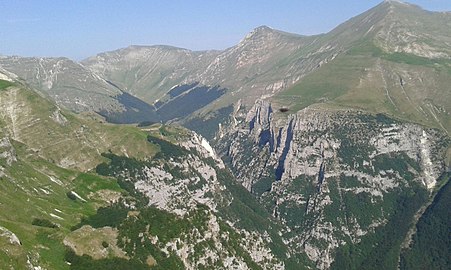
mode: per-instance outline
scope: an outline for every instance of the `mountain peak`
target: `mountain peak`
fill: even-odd
[[[253,31],[260,32],[270,32],[274,30],[274,29],[266,25],[262,25],[260,26],[255,28]]]
[[[392,11],[392,9],[403,8],[412,8],[420,10],[423,10],[420,6],[399,0],[384,0],[379,6],[389,7]]]
[[[275,36],[275,34],[279,38],[283,37],[296,38],[296,39],[302,37],[302,35],[286,32],[278,30],[275,29],[265,25],[263,25],[253,29],[252,31],[247,34],[241,42],[241,43],[249,40],[262,39],[270,38]]]
[[[250,41],[261,40],[265,40],[269,37],[273,35],[275,31],[271,28],[265,25],[263,25],[254,29],[245,36],[240,42],[240,44],[245,44]]]
[[[272,33],[276,32],[275,31],[274,29],[268,26],[264,25],[260,26],[255,28],[250,32],[246,35],[245,39],[246,39],[257,36],[266,35]]]
[[[382,2],[392,4],[396,3],[400,3],[405,4],[405,2],[400,0],[385,0]]]
[[[395,6],[416,6],[416,5],[408,3],[409,2],[400,1],[402,0],[384,0],[383,3],[383,4]]]

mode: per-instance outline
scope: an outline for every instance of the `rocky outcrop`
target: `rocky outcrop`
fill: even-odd
[[[164,158],[155,158],[138,169],[133,170],[125,169],[120,171],[118,177],[133,184],[134,188],[146,197],[149,207],[154,207],[176,215],[180,219],[186,219],[199,224],[191,230],[187,231],[166,243],[154,235],[148,235],[149,239],[167,255],[174,253],[179,257],[187,269],[198,269],[202,267],[213,267],[217,269],[251,269],[252,264],[267,269],[284,269],[284,264],[280,258],[276,256],[269,245],[273,240],[266,231],[252,230],[239,226],[237,221],[225,215],[233,200],[239,200],[228,188],[229,183],[224,181],[227,174],[223,161],[216,155],[215,151],[203,137],[193,132],[177,130],[178,135],[184,137],[178,139],[177,143],[180,149],[165,152],[164,146],[161,146]],[[200,220],[207,220],[204,224]],[[164,141],[159,142],[165,146]],[[228,182],[234,180],[227,178]]]
[[[0,227],[0,237],[3,237],[7,239],[11,245],[22,245],[22,244],[18,237],[14,233],[7,229],[1,226]]]
[[[67,124],[68,121],[64,115],[62,114],[60,109],[59,108],[53,112],[51,116],[50,114],[50,118],[56,122],[57,123],[63,126]]]
[[[4,138],[0,139],[0,159],[4,159],[5,160],[7,165],[10,166],[13,162],[17,161],[17,158],[15,150],[9,138],[10,137],[2,137]]]
[[[443,156],[448,138],[435,130],[424,128],[418,125],[396,121],[383,115],[371,115],[363,112],[351,110],[329,110],[309,108],[304,109],[295,114],[286,115],[272,111],[270,102],[259,100],[246,115],[242,110],[235,111],[229,129],[221,129],[222,134],[218,134],[216,144],[234,171],[238,179],[246,189],[254,193],[267,205],[269,211],[286,225],[285,237],[294,252],[303,252],[321,269],[329,268],[334,259],[334,252],[338,247],[347,243],[357,243],[365,235],[373,232],[374,228],[385,225],[390,216],[389,209],[385,209],[384,200],[389,201],[393,195],[401,190],[408,190],[417,187],[431,191],[435,187],[437,179],[444,170]],[[373,204],[366,211],[372,212],[368,217],[348,203],[358,197]]]

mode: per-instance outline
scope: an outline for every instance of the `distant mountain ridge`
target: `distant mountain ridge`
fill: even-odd
[[[154,46],[145,47],[141,46],[133,46],[115,51],[103,53],[85,60],[81,62],[90,69],[116,83],[121,87],[148,102],[152,103],[161,98],[172,87],[179,84],[189,84],[196,81],[208,86],[219,85],[228,89],[232,92],[240,91],[247,88],[246,85],[255,84],[263,84],[259,78],[261,74],[275,72],[271,70],[275,62],[280,62],[307,41],[303,41],[304,37],[275,30],[268,27],[259,27],[250,33],[237,45],[223,51],[205,51],[195,52],[184,49],[170,47]],[[260,96],[264,90],[259,89],[245,95]],[[228,92],[226,99],[236,101],[236,99],[231,98],[232,94]],[[264,81],[272,80],[266,74]],[[226,101],[222,104],[230,104],[230,101]]]
[[[81,65],[67,58],[29,58],[12,56],[14,57],[0,57],[0,66],[22,78],[30,85],[53,99],[59,104],[78,112],[89,110],[96,110],[100,108],[119,110],[120,106],[113,97],[121,93],[121,91],[96,74],[88,70]]]
[[[450,94],[444,87],[447,83],[446,70],[451,69],[451,42],[450,37],[451,15],[447,13],[425,11],[417,6],[397,1],[384,1],[384,2],[338,26],[327,34],[312,36],[303,36],[276,30],[266,26],[256,28],[243,38],[237,45],[223,51],[211,51],[195,52],[183,49],[158,46],[144,47],[131,47],[101,54],[82,61],[85,66],[123,87],[145,101],[152,103],[164,98],[169,89],[177,85],[189,84],[196,82],[209,86],[220,85],[228,90],[223,95],[195,113],[201,115],[235,103],[240,99],[240,104],[249,108],[258,98],[280,100],[277,96],[292,95],[292,87],[296,88],[303,84],[303,78],[310,74],[320,83],[319,74],[333,66],[340,66],[343,58],[348,59],[350,54],[360,54],[370,61],[379,59],[374,68],[380,70],[390,70],[393,63],[399,63],[397,74],[391,79],[384,75],[388,91],[392,88],[397,92],[409,90],[396,89],[395,78],[406,83],[402,87],[409,87],[414,94],[401,100],[386,94],[376,99],[384,99],[390,104],[378,106],[377,110],[424,123],[431,122],[433,126],[447,129],[448,123],[447,117],[441,111],[451,112],[450,98],[442,98]],[[423,74],[429,74],[422,81],[430,88],[437,89],[435,93],[424,89],[420,82],[407,81],[407,77],[419,74],[419,69],[424,69]],[[321,97],[311,102],[322,103],[332,96],[341,97],[342,93],[331,86],[327,91],[327,97]],[[421,107],[425,112],[420,113],[416,110],[412,113],[390,108],[395,102],[399,102],[398,107]],[[368,63],[362,60],[354,63],[355,68],[369,69]],[[438,78],[430,79],[434,72],[430,67],[444,70]],[[356,78],[363,76],[347,70],[347,75]],[[359,104],[357,107],[374,111],[371,106]],[[355,86],[349,85],[343,86],[350,92]],[[167,59],[177,59],[175,64],[171,64]],[[353,101],[345,106],[354,106]],[[434,86],[432,81],[437,82],[439,86]],[[314,88],[307,91],[314,93]],[[369,87],[374,88],[374,82]]]
[[[232,105],[239,101],[241,105],[250,108],[257,99],[266,99],[292,92],[291,88],[303,84],[303,78],[310,74],[320,74],[325,66],[341,65],[336,58],[346,58],[350,54],[362,53],[373,59],[383,58],[376,68],[384,70],[387,64],[400,61],[408,65],[400,69],[424,67],[450,69],[451,53],[450,39],[451,15],[445,12],[431,12],[423,10],[417,6],[397,1],[385,1],[377,6],[343,23],[328,33],[314,36],[303,36],[276,30],[266,26],[257,27],[242,39],[237,45],[222,51],[195,51],[163,45],[149,46],[133,46],[100,54],[81,61],[81,65],[66,59],[40,59],[13,57],[0,57],[0,66],[16,74],[54,99],[60,104],[76,111],[97,111],[110,112],[116,116],[130,110],[116,98],[123,91],[150,104],[167,99],[167,94],[174,86],[197,83],[210,88],[217,86],[227,90],[214,100],[209,99],[194,111],[190,111],[186,118],[203,117],[210,112]],[[451,111],[448,99],[429,96],[431,91],[427,89],[427,94],[419,94],[419,102],[409,97],[409,106],[432,106],[436,112],[423,112],[407,119],[426,122],[433,117],[434,125],[446,127],[447,123],[440,110]],[[447,85],[447,79],[445,75],[436,79],[441,84],[436,87],[441,95],[447,95],[441,85]],[[312,103],[330,100],[330,96],[342,96],[330,87],[328,97],[321,97]],[[156,113],[148,120],[169,119]],[[353,64],[368,70],[367,62]],[[388,94],[385,98],[391,105],[395,102]],[[404,114],[391,110],[393,114],[405,118]],[[149,107],[142,112],[147,114],[153,109]],[[355,87],[347,84],[346,89],[350,91]],[[378,108],[385,112],[390,112],[391,108],[385,109]],[[356,77],[361,75],[349,73],[348,75]],[[365,105],[358,108],[373,109]],[[58,64],[65,66],[57,71]],[[421,87],[415,83],[413,89]],[[394,86],[387,85],[388,90]],[[88,90],[85,85],[91,85]],[[402,75],[402,80],[407,81]]]
[[[278,103],[292,104],[293,99],[300,101],[291,109],[296,110],[312,104],[320,104],[361,109],[377,113],[386,113],[395,117],[442,129],[449,133],[451,104],[451,94],[447,86],[451,81],[449,74],[451,70],[451,27],[451,14],[447,13],[425,11],[416,6],[395,1],[385,1],[374,8],[347,21],[323,37],[343,52],[333,61],[314,72],[286,91],[278,93]]]

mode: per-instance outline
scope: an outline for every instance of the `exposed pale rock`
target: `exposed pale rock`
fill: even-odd
[[[237,178],[247,190],[258,194],[263,201],[274,202],[269,211],[284,224],[290,224],[283,231],[287,245],[292,247],[292,253],[305,252],[318,268],[325,269],[332,264],[335,250],[351,238],[353,243],[359,242],[361,238],[376,227],[384,225],[387,218],[382,214],[374,214],[371,224],[364,224],[360,216],[348,213],[346,219],[338,212],[332,224],[325,211],[332,206],[339,207],[345,203],[341,199],[347,194],[360,195],[369,198],[372,204],[380,205],[386,194],[402,188],[408,188],[409,182],[395,168],[381,169],[381,162],[385,162],[385,166],[391,166],[390,160],[395,158],[413,165],[407,165],[407,171],[416,182],[423,183],[428,190],[435,186],[436,180],[444,169],[440,159],[438,142],[443,137],[433,130],[428,130],[418,125],[392,121],[378,121],[375,117],[358,111],[350,110],[330,111],[322,109],[307,108],[285,117],[276,117],[278,112],[273,112],[269,101],[257,100],[252,108],[245,115],[238,110],[233,113],[230,127],[222,126],[221,135],[216,137],[216,145],[229,159]],[[307,224],[293,224],[292,217],[284,212],[291,209],[299,215],[303,208],[311,221]],[[302,233],[293,236],[291,231],[302,229]],[[266,183],[266,189],[261,188],[262,183]],[[305,192],[312,187],[314,191]]]
[[[6,159],[7,164],[10,166],[11,166],[13,162],[17,161],[17,158],[15,150],[8,137],[2,137],[4,138],[0,139],[0,159]]]
[[[65,126],[68,121],[64,115],[63,115],[59,109],[56,109],[50,116],[50,118],[59,124]]]
[[[21,245],[21,243],[18,237],[12,232],[6,228],[1,226],[0,227],[0,237],[4,237],[8,239],[10,244],[15,245]]]
[[[219,158],[215,151],[211,146],[207,140],[200,135],[192,131],[191,135],[188,140],[183,141],[179,144],[188,150],[194,149],[199,153],[205,158],[212,158],[215,162],[218,167],[222,169],[225,168],[223,161]]]

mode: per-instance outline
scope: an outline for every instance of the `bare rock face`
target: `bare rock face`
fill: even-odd
[[[6,160],[6,163],[9,167],[13,162],[17,161],[17,158],[15,150],[9,138],[10,137],[2,137],[4,138],[0,139],[0,159],[2,159]]]
[[[285,115],[277,115],[272,111],[270,102],[257,101],[247,114],[234,113],[229,129],[221,128],[221,136],[217,136],[217,144],[220,151],[230,163],[238,179],[245,188],[259,196],[261,201],[266,202],[268,210],[286,226],[284,233],[287,242],[294,252],[304,253],[321,269],[329,268],[333,262],[336,249],[347,243],[358,243],[365,235],[373,233],[375,229],[384,225],[392,218],[388,205],[394,202],[394,195],[407,190],[419,190],[430,191],[436,186],[436,181],[444,171],[443,154],[446,149],[447,137],[438,131],[407,123],[399,122],[382,115],[372,115],[354,110],[331,111],[320,109],[307,108],[295,114]],[[365,203],[362,209],[355,208],[355,197]]]
[[[14,126],[15,122],[14,121],[16,117],[14,111],[18,108],[10,102],[6,102],[0,97],[0,101],[3,101],[4,105],[3,105],[9,113],[9,116],[13,125],[12,130],[0,130],[0,160],[6,160],[6,165],[11,166],[13,162],[17,161],[16,151],[15,151],[14,147],[11,143],[11,139],[10,135],[13,135],[14,140],[14,134],[15,130]],[[8,81],[13,82],[15,78],[14,75],[1,69],[0,70],[0,79]],[[0,176],[4,175],[3,174],[3,169],[0,164],[1,171],[0,172]],[[0,113],[0,116],[6,117],[5,116]],[[3,133],[6,131],[6,134]]]
[[[0,227],[0,237],[3,237],[7,239],[11,245],[18,245],[18,246],[22,245],[21,242],[18,237],[14,233],[7,229],[1,226]]]
[[[11,82],[14,82],[14,80],[18,79],[18,76],[8,71],[1,67],[0,68],[0,79],[3,80]]]
[[[267,101],[261,100],[257,100],[255,106],[253,106],[246,116],[246,120],[249,124],[249,129],[253,136],[256,143],[266,143],[263,141],[268,138],[260,138],[263,132],[270,128],[270,123],[271,119],[272,109],[271,105]]]
[[[180,142],[180,146],[187,150],[198,154],[191,154],[188,159],[171,159],[164,164],[160,164],[144,168],[141,179],[135,182],[135,188],[145,194],[149,199],[149,204],[176,214],[182,216],[195,209],[198,204],[203,204],[208,206],[212,212],[216,212],[217,204],[230,204],[227,200],[232,195],[228,194],[217,201],[210,194],[221,192],[227,193],[225,186],[218,181],[216,168],[225,169],[224,165],[207,141],[198,134],[191,132],[190,136],[185,140]],[[176,169],[179,173],[176,176],[167,171],[167,167]],[[206,162],[207,159],[212,159],[213,165]]]
[[[50,117],[53,120],[57,123],[63,126],[66,125],[66,124],[68,121],[64,115],[62,114],[60,109],[58,107],[58,109],[54,111]]]
[[[222,169],[226,168],[225,167],[223,162],[216,153],[215,151],[208,141],[200,135],[194,132],[191,132],[191,136],[185,141],[180,142],[181,146],[188,150],[193,150],[197,152],[203,158],[211,158],[215,161],[215,165]]]
[[[180,219],[186,219],[192,222],[199,222],[198,226],[169,241],[164,242],[155,235],[145,235],[167,255],[174,253],[181,259],[186,269],[198,269],[202,267],[213,267],[217,269],[250,269],[251,263],[255,264],[264,269],[284,269],[284,264],[280,258],[276,256],[270,246],[273,240],[268,233],[239,226],[238,221],[225,216],[223,212],[231,211],[228,207],[236,200],[241,200],[233,195],[228,186],[232,180],[223,162],[217,155],[215,151],[203,137],[193,132],[187,132],[182,139],[178,140],[177,150],[168,151],[162,150],[163,159],[156,157],[138,169],[120,171],[117,177],[133,184],[135,190],[144,195],[148,202],[148,207],[155,207],[175,215]],[[203,225],[199,220],[207,220]]]

